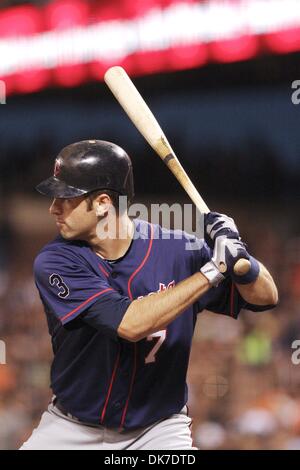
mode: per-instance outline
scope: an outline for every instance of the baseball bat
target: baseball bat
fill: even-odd
[[[190,179],[179,161],[155,117],[126,72],[121,66],[113,66],[107,70],[104,76],[104,80],[119,103],[142,135],[171,171],[177,179],[201,213],[208,213],[210,210]],[[234,272],[238,275],[242,275],[248,272],[250,267],[250,262],[245,259],[239,259],[234,267]],[[226,271],[226,266],[221,270]]]

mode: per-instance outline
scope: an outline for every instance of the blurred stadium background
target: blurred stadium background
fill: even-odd
[[[190,411],[194,418],[194,439],[201,449],[300,449],[300,366],[292,362],[292,343],[300,338],[300,221],[299,217],[300,137],[300,108],[295,81],[300,79],[300,5],[298,0],[217,0],[205,1],[183,0],[108,0],[2,1],[0,7],[0,77],[6,84],[6,104],[2,93],[0,113],[0,338],[6,345],[6,364],[0,364],[0,449],[16,449],[30,433],[50,399],[49,372],[51,349],[45,319],[32,276],[33,259],[40,248],[55,235],[55,227],[47,213],[49,202],[34,192],[34,186],[52,171],[53,158],[64,145],[86,138],[98,138],[118,143],[130,153],[134,164],[137,202],[189,202],[178,184],[143,140],[103,84],[103,73],[111,65],[123,65],[132,76],[160,122],[182,163],[211,208],[232,215],[238,223],[251,251],[268,266],[279,286],[280,304],[276,310],[260,314],[242,312],[238,321],[206,312],[199,316],[189,369]]]

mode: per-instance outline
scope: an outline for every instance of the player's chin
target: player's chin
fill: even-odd
[[[67,230],[66,229],[64,230],[60,230],[60,233],[62,237],[66,240],[84,240],[83,234],[75,231],[69,230],[71,229]]]
[[[60,234],[64,239],[69,240],[73,240],[76,236],[76,235],[73,231],[69,229],[64,225],[64,226],[59,227],[59,230]]]

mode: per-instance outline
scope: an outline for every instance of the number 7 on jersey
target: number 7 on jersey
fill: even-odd
[[[156,355],[166,338],[166,330],[162,330],[152,334],[147,337],[147,341],[152,341],[157,338],[159,338],[158,339],[148,354],[145,359],[145,364],[153,363],[156,359]]]

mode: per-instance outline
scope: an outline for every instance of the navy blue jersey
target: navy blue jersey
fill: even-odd
[[[211,289],[163,330],[135,343],[120,338],[117,334],[118,327],[131,301],[172,287],[196,272],[211,258],[211,253],[206,244],[183,232],[172,232],[155,225],[135,219],[135,236],[125,256],[113,263],[99,257],[87,243],[79,241],[66,241],[60,236],[43,248],[36,258],[34,265],[35,280],[46,314],[53,347],[54,358],[51,370],[51,386],[54,393],[67,411],[81,420],[93,424],[102,424],[108,427],[131,429],[145,426],[179,412],[187,401],[186,376],[193,333],[198,312],[204,309],[236,317],[243,306],[252,310],[262,310],[262,307],[248,306],[229,279]]]

